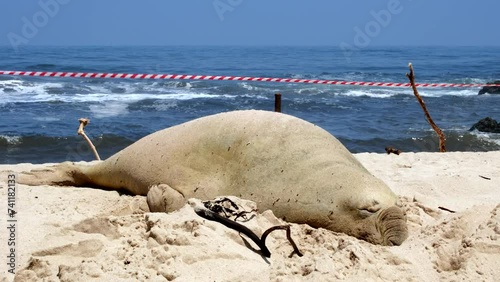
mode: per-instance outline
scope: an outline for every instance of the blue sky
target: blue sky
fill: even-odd
[[[366,45],[444,45],[448,46],[467,45],[491,45],[500,46],[500,20],[498,16],[500,1],[496,0],[469,1],[461,0],[357,0],[273,0],[142,0],[34,0],[30,1],[3,1],[0,5],[0,45],[9,45],[13,42],[20,45],[267,45],[339,45],[359,47]]]

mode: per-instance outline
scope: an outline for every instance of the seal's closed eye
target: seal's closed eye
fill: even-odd
[[[364,205],[358,208],[358,212],[360,216],[364,218],[372,215],[378,212],[381,208],[381,206],[378,201],[374,200],[373,200],[371,204],[367,205]]]
[[[376,208],[368,208],[358,209],[358,212],[361,217],[364,218],[371,216],[378,212],[380,209],[380,207]]]

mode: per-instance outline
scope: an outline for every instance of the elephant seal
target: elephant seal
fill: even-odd
[[[260,209],[269,209],[287,221],[306,224],[348,234],[375,244],[400,245],[408,236],[405,213],[396,205],[397,196],[381,181],[368,172],[338,140],[326,131],[308,122],[286,114],[265,111],[249,110],[223,113],[197,119],[153,133],[137,141],[104,161],[88,164],[63,163],[46,170],[34,171],[19,176],[20,183],[35,185],[45,185],[88,186],[116,190],[124,189],[135,195],[146,195],[150,211],[173,211],[183,206],[190,197],[206,200],[225,195],[231,195],[255,201]]]

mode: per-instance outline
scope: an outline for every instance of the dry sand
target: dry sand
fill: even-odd
[[[500,152],[481,153],[404,153],[400,155],[371,154],[365,153],[355,155],[372,173],[386,182],[401,198],[401,202],[407,213],[410,235],[401,247],[390,247],[373,245],[346,235],[292,223],[292,236],[305,256],[288,258],[292,250],[283,231],[272,232],[267,244],[272,254],[270,259],[263,258],[236,232],[214,222],[205,220],[197,216],[189,205],[172,214],[148,213],[144,197],[120,195],[116,192],[82,188],[40,187],[17,186],[16,281],[339,281],[498,281],[500,274],[500,158]],[[11,281],[15,277],[7,273],[7,223],[2,215],[0,238],[0,281]],[[0,165],[0,206],[4,215],[7,208],[6,170],[25,171],[41,165]],[[262,211],[246,224],[259,235],[270,226],[284,223],[268,211]],[[253,203],[243,202],[247,207]]]

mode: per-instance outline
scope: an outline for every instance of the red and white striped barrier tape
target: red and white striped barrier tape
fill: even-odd
[[[231,81],[247,81],[270,82],[295,83],[317,84],[338,85],[368,86],[387,87],[411,87],[410,83],[375,82],[344,81],[309,79],[283,78],[256,77],[228,76],[198,75],[163,74],[136,74],[114,73],[87,73],[65,72],[44,72],[22,71],[0,71],[0,75],[20,76],[43,77],[58,77],[81,78],[134,79],[150,79],[173,80],[208,80]],[[472,87],[495,86],[500,86],[500,84],[467,84],[445,83],[416,83],[416,87],[431,87],[435,88],[442,87]]]

